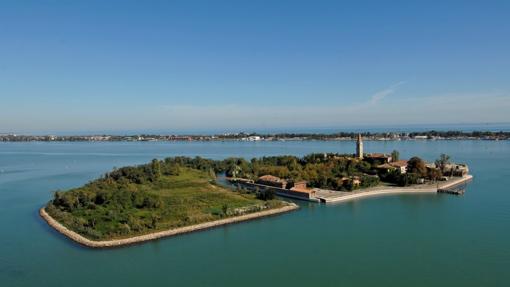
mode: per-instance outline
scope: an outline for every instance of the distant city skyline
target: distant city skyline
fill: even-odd
[[[1,1],[0,6],[0,133],[78,133],[90,131],[239,131],[313,129],[382,126],[510,123],[510,38],[509,1],[391,1],[274,1]]]

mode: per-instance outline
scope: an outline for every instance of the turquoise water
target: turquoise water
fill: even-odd
[[[442,152],[450,154],[455,161],[468,163],[475,177],[464,196],[440,195],[404,195],[370,198],[337,205],[321,205],[299,202],[302,207],[299,211],[283,215],[113,250],[92,250],[80,247],[53,231],[38,217],[37,210],[50,199],[54,190],[79,186],[116,166],[144,163],[150,159],[176,155],[201,156],[218,159],[230,156],[248,157],[283,154],[303,155],[312,152],[353,152],[353,142],[272,142],[250,143],[239,142],[189,143],[0,143],[0,286],[155,286],[449,286],[508,286],[510,279],[510,200],[510,142],[470,141],[404,142],[365,142],[366,151],[388,152],[397,148],[404,158],[416,154],[433,161]]]

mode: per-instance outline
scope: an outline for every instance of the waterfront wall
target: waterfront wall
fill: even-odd
[[[310,194],[302,192],[296,192],[289,189],[282,188],[271,186],[244,181],[239,181],[238,183],[242,186],[248,189],[253,191],[257,189],[258,187],[258,189],[263,191],[270,190],[274,191],[276,194],[281,196],[300,199],[309,200],[311,199]]]
[[[328,203],[336,203],[348,201],[361,198],[379,196],[385,195],[404,194],[420,194],[433,193],[437,193],[437,188],[393,188],[391,189],[384,189],[368,191],[355,193],[336,197],[321,198],[321,202]]]
[[[446,189],[454,187],[458,185],[464,184],[472,180],[474,176],[470,175],[465,175],[465,176],[453,179],[445,183],[438,186],[438,189]]]
[[[384,195],[405,194],[413,194],[436,193],[441,190],[450,188],[464,184],[472,180],[473,176],[471,175],[467,175],[465,176],[452,179],[447,182],[436,186],[432,185],[424,186],[400,187],[388,188],[376,188],[369,191],[365,191],[353,192],[350,194],[342,194],[338,196],[324,197],[320,197],[321,202],[328,203],[336,203],[343,202],[366,197],[380,196]]]

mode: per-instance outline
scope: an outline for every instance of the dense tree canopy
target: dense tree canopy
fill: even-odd
[[[254,194],[243,194],[221,187],[214,182],[215,168],[222,170],[218,163],[198,158],[169,158],[162,161],[154,159],[148,164],[117,169],[105,174],[104,176],[81,187],[64,192],[56,192],[52,201],[47,205],[46,210],[56,220],[75,231],[91,239],[108,239],[149,232],[154,230],[171,228],[203,222],[235,214],[237,209],[248,211],[255,211],[278,204],[279,201],[272,201],[273,194],[264,194],[259,201]]]

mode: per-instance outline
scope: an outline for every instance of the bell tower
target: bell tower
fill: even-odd
[[[363,143],[361,135],[362,134],[358,134],[356,146],[356,158],[361,159],[363,159]]]

